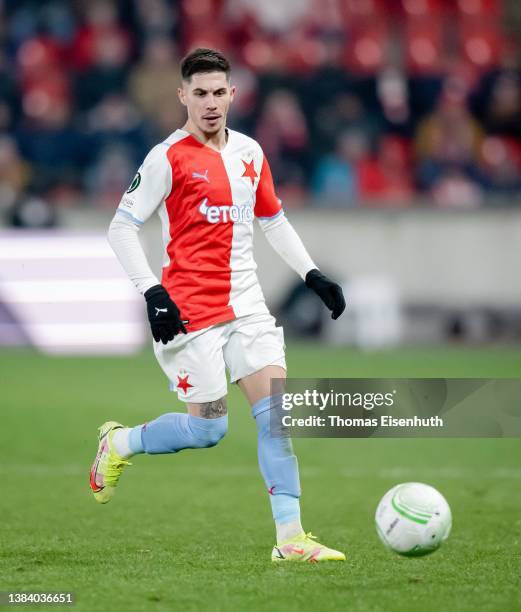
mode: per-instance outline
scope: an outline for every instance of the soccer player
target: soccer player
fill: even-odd
[[[230,63],[219,51],[198,48],[181,61],[182,86],[177,93],[188,114],[187,122],[150,151],[120,203],[109,229],[109,241],[127,274],[145,297],[156,357],[170,382],[170,387],[186,405],[187,413],[168,413],[142,425],[127,427],[110,420],[99,427],[99,448],[90,473],[90,486],[97,502],[110,502],[128,458],[138,453],[157,454],[212,447],[220,441],[227,431],[226,368],[232,383],[236,382],[250,403],[258,432],[258,461],[268,491],[276,528],[276,545],[272,550],[273,561],[302,561],[345,560],[344,554],[321,544],[303,530],[300,519],[300,486],[297,461],[289,437],[270,437],[270,379],[286,377],[283,332],[268,311],[257,277],[252,251],[253,220],[257,219],[271,245],[330,309],[335,320],[346,307],[341,287],[324,276],[316,267],[285,215],[275,193],[269,164],[256,140],[226,127],[227,114],[236,92],[230,81]],[[156,211],[161,219],[164,252],[161,283],[152,272],[138,238],[138,230]]]

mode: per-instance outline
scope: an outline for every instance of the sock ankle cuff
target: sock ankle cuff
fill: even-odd
[[[142,425],[140,425],[130,429],[128,437],[128,445],[133,454],[138,454],[144,452],[144,448],[141,434],[142,430]]]
[[[300,501],[298,497],[286,494],[278,494],[269,496],[272,509],[272,514],[276,523],[288,523],[296,521],[300,521]]]

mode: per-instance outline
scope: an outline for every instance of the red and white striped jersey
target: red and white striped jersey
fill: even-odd
[[[253,253],[253,218],[268,219],[283,214],[280,201],[275,194],[270,168],[259,144],[252,138],[229,129],[226,146],[219,152],[203,144],[188,132],[179,129],[149,152],[118,208],[118,212],[131,218],[136,224],[142,225],[156,210],[161,218],[164,252],[162,283],[180,309],[182,318],[189,320],[188,331],[193,331],[249,314],[267,312],[263,294],[258,281]]]

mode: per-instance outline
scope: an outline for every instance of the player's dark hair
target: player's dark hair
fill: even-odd
[[[220,51],[207,48],[197,48],[184,57],[181,61],[181,74],[184,81],[189,81],[193,74],[199,73],[218,72],[224,72],[229,80],[231,70],[229,61]]]

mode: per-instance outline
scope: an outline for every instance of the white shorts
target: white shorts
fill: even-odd
[[[170,390],[178,392],[178,398],[184,402],[202,403],[216,400],[226,395],[227,391],[226,369],[228,369],[232,383],[259,370],[268,365],[277,365],[286,368],[283,331],[282,327],[276,327],[274,317],[267,312],[245,316],[186,334],[180,334],[167,344],[154,342],[154,351],[158,362],[170,381]]]

